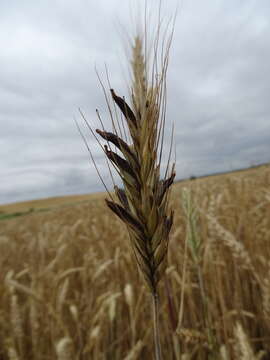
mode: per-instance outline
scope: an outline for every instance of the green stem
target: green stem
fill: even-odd
[[[154,332],[154,336],[155,356],[155,360],[162,360],[161,346],[160,342],[160,338],[159,319],[159,298],[157,293],[155,293],[152,295],[153,303],[153,320]]]
[[[196,264],[198,277],[199,285],[203,307],[203,314],[204,326],[206,330],[208,343],[211,349],[212,350],[213,350],[214,344],[214,337],[211,328],[210,314],[209,311],[208,300],[205,291],[204,282],[202,273],[200,265],[198,263]]]

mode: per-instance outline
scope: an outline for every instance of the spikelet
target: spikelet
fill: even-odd
[[[72,360],[73,358],[73,347],[72,340],[68,337],[62,337],[64,338],[60,339],[56,345],[56,349],[57,359],[60,360]]]
[[[234,348],[236,359],[241,360],[261,360],[265,353],[263,352],[259,352],[256,356],[250,344],[247,336],[241,324],[237,323],[234,329],[234,331],[236,342]]]
[[[223,344],[220,348],[220,358],[221,356],[220,360],[228,360],[230,359],[226,346]]]
[[[198,331],[194,329],[181,328],[180,330],[177,330],[177,334],[182,338],[184,339],[185,343],[193,344],[200,344],[206,346],[207,346],[207,337],[205,334]]]
[[[97,339],[100,333],[100,329],[101,330],[99,325],[95,326],[91,331],[90,335],[90,339]]]
[[[108,267],[113,263],[113,260],[110,259],[106,261],[100,265],[95,273],[93,274],[92,279],[94,282],[102,273],[103,275],[103,271],[104,273]]]
[[[78,322],[78,318],[79,318],[77,306],[73,304],[72,303],[69,307],[69,310],[75,322]]]

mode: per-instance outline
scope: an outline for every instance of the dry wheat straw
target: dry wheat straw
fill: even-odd
[[[263,311],[265,316],[268,320],[269,322],[270,318],[270,262],[268,262],[268,270],[266,274],[266,275],[261,282],[262,298]]]
[[[30,306],[29,313],[31,328],[31,338],[32,342],[33,352],[35,354],[36,358],[38,358],[39,350],[38,348],[40,336],[39,335],[40,328],[39,315],[38,303],[32,298],[30,298]]]
[[[136,344],[130,351],[126,357],[125,356],[124,360],[134,360],[139,359],[139,356],[141,351],[143,347],[143,343],[140,339]]]
[[[132,345],[135,346],[135,338],[136,330],[135,326],[134,307],[134,295],[132,285],[128,283],[125,287],[124,290],[124,294],[125,300],[128,306],[129,310],[129,314],[130,324],[132,339]]]

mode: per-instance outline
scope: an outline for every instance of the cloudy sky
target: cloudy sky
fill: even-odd
[[[0,203],[5,203],[59,195],[99,191],[103,189],[89,160],[89,156],[74,122],[74,117],[83,125],[77,109],[82,109],[89,122],[95,129],[98,125],[95,109],[99,109],[106,124],[107,116],[104,98],[95,73],[95,65],[101,76],[105,76],[104,63],[108,66],[111,84],[121,95],[125,95],[128,59],[124,51],[128,43],[126,34],[133,35],[135,27],[134,15],[137,2],[133,0],[47,0],[1,0],[0,7]],[[165,0],[163,13],[165,17],[173,14],[178,2],[179,7],[168,75],[168,124],[175,123],[175,141],[177,160],[177,178],[242,168],[270,161],[270,0]],[[101,171],[105,171],[104,157],[93,139],[86,133],[89,143]],[[157,0],[148,2],[153,11],[157,8]]]

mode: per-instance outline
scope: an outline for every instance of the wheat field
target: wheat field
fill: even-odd
[[[113,359],[118,360],[151,359],[153,352],[151,317],[148,310],[150,297],[133,258],[126,229],[104,204],[104,194],[81,202],[62,206],[58,205],[45,212],[33,211],[27,215],[0,221],[0,359],[40,360],[51,359]],[[168,265],[165,278],[159,286],[161,304],[160,311],[161,339],[164,359],[186,360],[191,359],[270,359],[270,166],[263,166],[245,171],[175,183],[172,190],[172,206],[176,212],[168,253]]]

